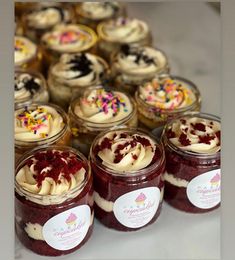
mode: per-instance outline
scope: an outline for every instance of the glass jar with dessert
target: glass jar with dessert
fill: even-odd
[[[18,36],[16,35],[14,39],[14,61],[15,69],[31,69],[37,71],[41,71],[42,69],[42,51],[40,47],[27,38],[22,36]]]
[[[165,125],[168,121],[177,117],[187,112],[192,111],[199,111],[201,107],[201,96],[199,90],[195,84],[188,80],[184,78],[176,76],[168,75],[159,75],[150,81],[146,82],[139,86],[137,91],[135,94],[135,99],[137,104],[138,114],[138,118],[140,123],[142,127],[151,130]]]
[[[59,256],[71,253],[78,249],[85,244],[92,234],[94,213],[93,208],[93,190],[92,177],[89,163],[85,157],[74,149],[64,146],[49,146],[34,149],[29,152],[24,154],[16,166],[15,183],[15,217],[16,233],[19,239],[25,247],[37,254],[45,256]]]
[[[49,96],[46,81],[42,74],[38,72],[30,70],[16,70],[15,73],[15,85],[14,94],[15,108],[16,108],[28,105],[34,102],[40,102],[47,103],[49,100]]]
[[[150,46],[152,43],[152,38],[150,30],[146,22],[138,19],[126,17],[118,17],[118,18],[105,21],[98,24],[97,28],[97,32],[99,37],[99,41],[97,47],[97,51],[99,55],[103,57],[107,60],[110,61],[111,54],[117,52],[123,44],[133,45],[140,46],[146,46],[144,45]]]
[[[44,34],[41,38],[41,43],[43,48],[44,54],[44,58],[47,65],[48,66],[58,60],[61,55],[65,53],[75,54],[75,53],[88,51],[94,53],[96,48],[97,36],[93,30],[87,26],[78,24],[61,24],[54,27],[51,31]]]
[[[123,45],[122,46],[119,51],[112,56],[111,71],[112,77],[116,86],[119,87],[121,86],[123,89],[133,95],[137,90],[138,86],[142,84],[146,81],[153,79],[156,75],[164,73],[165,74],[169,72],[169,67],[168,60],[164,52],[158,49],[150,47],[145,46],[139,47],[135,46]]]
[[[221,176],[220,167],[220,157],[221,143],[220,138],[221,128],[220,119],[213,115],[195,112],[190,112],[171,121],[165,126],[162,137],[165,146],[166,160],[166,170],[164,174],[165,186],[165,193],[164,198],[169,204],[178,209],[186,212],[197,213],[201,213],[213,210],[219,207],[220,203],[220,180]]]
[[[78,23],[84,24],[96,30],[97,24],[101,22],[105,21],[109,19],[113,19],[124,15],[126,12],[124,5],[125,4],[116,1],[113,1],[109,2],[86,2],[78,3],[75,8],[77,16]]]
[[[95,216],[101,223],[110,228],[122,231],[134,231],[144,227],[156,221],[160,213],[162,205],[164,189],[164,184],[163,175],[165,167],[165,156],[162,143],[157,141],[148,133],[141,130],[128,128],[116,128],[100,134],[93,143],[90,152],[90,159],[92,171],[94,179],[94,202]]]
[[[80,96],[71,103],[69,110],[69,118],[70,128],[73,135],[72,140],[73,146],[77,148],[81,151],[86,155],[90,154],[89,153],[90,147],[94,139],[99,133],[108,129],[112,127],[117,126],[124,125],[130,127],[137,127],[138,122],[137,117],[137,111],[135,103],[133,99],[127,94],[123,92],[110,88],[102,86],[95,86],[97,87],[88,88],[81,97]]]
[[[71,134],[69,128],[67,115],[64,110],[57,106],[56,105],[39,103],[33,103],[28,106],[24,107],[16,108],[14,116],[15,138],[15,156],[16,162],[22,154],[36,147],[44,145],[71,145]]]
[[[106,61],[100,57],[90,53],[86,52],[85,53],[67,54],[62,54],[58,61],[51,65],[50,70],[49,68],[48,82],[51,100],[54,103],[62,107],[67,110],[71,100],[82,94],[87,87],[94,86],[98,85],[108,80],[109,76],[109,67]]]

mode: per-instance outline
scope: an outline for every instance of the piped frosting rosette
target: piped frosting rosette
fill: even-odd
[[[62,24],[54,27],[54,28],[51,32],[45,33],[42,37],[42,42],[45,47],[52,50],[57,51],[61,53],[73,53],[87,50],[91,48],[96,43],[97,39],[97,37],[94,31],[88,27],[83,25],[73,24]]]
[[[15,112],[14,125],[15,123],[15,140],[20,141],[29,142],[38,141],[50,138],[57,135],[63,129],[65,125],[64,120],[61,114],[56,110],[54,106],[44,105],[32,105],[25,108],[17,109]]]
[[[214,154],[220,151],[221,147],[220,138],[221,126],[220,122],[204,118],[198,117],[196,115],[191,117],[183,117],[179,119],[174,120],[167,128],[166,133],[167,137],[171,143],[180,149],[186,151],[202,154]]]
[[[136,19],[120,17],[116,19],[115,19],[105,22],[100,23],[97,29],[99,35],[106,40],[111,42],[126,43],[132,43],[137,42],[147,37],[150,33],[148,25],[143,21]]]
[[[100,138],[95,148],[95,152],[102,162],[102,164],[109,168],[122,173],[140,170],[145,168],[151,164],[155,154],[156,144],[151,138],[146,135],[137,133],[133,133],[129,131],[119,130],[115,130],[105,134],[104,136]]]
[[[121,92],[117,91],[110,91],[103,88],[98,88],[87,91],[82,98],[78,99],[74,105],[74,112],[78,117],[87,121],[91,123],[97,124],[101,127],[105,127],[112,126],[117,123],[126,118],[129,118],[130,114],[133,112],[134,108],[132,103],[127,95]]]
[[[55,78],[57,82],[74,87],[80,87],[92,85],[101,83],[104,77],[105,71],[109,68],[104,60],[97,56],[89,53],[78,53],[76,54],[63,54],[60,58],[58,62],[54,64],[51,68],[51,75]]]

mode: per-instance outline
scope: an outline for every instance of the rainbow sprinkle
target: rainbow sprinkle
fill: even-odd
[[[15,51],[24,53],[28,53],[29,52],[27,47],[24,42],[18,39],[16,39],[15,42],[15,47],[14,45]]]

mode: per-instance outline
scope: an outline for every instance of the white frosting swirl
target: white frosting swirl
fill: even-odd
[[[118,130],[106,134],[100,139],[98,144],[100,148],[99,149],[97,156],[102,160],[102,164],[109,168],[122,173],[140,170],[148,167],[151,163],[155,154],[156,144],[151,138],[143,134],[143,135],[127,132],[122,131],[124,130]]]
[[[15,42],[14,47],[15,45],[14,52],[14,58],[15,66],[19,66],[23,64],[35,56],[37,51],[37,47],[33,42],[28,39],[24,37],[19,36],[15,36]]]
[[[104,35],[105,39],[112,42],[131,43],[139,41],[145,38],[149,33],[149,29],[147,23],[137,19],[133,19],[120,17],[119,18],[105,22],[100,25],[101,29],[101,34]]]
[[[104,75],[105,70],[106,70],[105,66],[105,62],[100,58],[92,54],[88,53],[78,53],[76,54],[63,54],[60,58],[58,62],[51,68],[51,75],[55,78],[57,82],[74,87],[80,86],[82,87],[84,86],[100,84]]]
[[[168,129],[166,133],[170,142],[182,150],[203,154],[214,154],[221,150],[220,139],[220,134],[221,126],[220,122],[213,120],[202,118],[196,116],[189,118],[185,117],[185,118],[178,119],[171,124]]]
[[[115,91],[107,91],[102,88],[100,89],[95,89],[89,92],[87,96],[80,98],[74,108],[74,113],[79,117],[87,121],[94,123],[100,124],[105,123],[104,127],[106,127],[109,122],[111,125],[116,122],[126,118],[131,114],[133,110],[133,106],[128,96],[121,92]]]
[[[47,48],[60,52],[68,53],[72,52],[73,53],[87,50],[93,46],[96,42],[96,36],[95,32],[91,29],[85,26],[81,25],[70,24],[66,25],[65,24],[61,24],[54,27],[53,31],[46,33],[42,36],[42,41],[45,45]]]
[[[58,134],[63,128],[65,124],[61,115],[57,112],[55,108],[48,106],[43,105],[43,106],[30,107],[25,109],[19,109],[15,111],[15,117],[14,121],[15,127],[15,140],[20,141],[37,141],[52,137]]]

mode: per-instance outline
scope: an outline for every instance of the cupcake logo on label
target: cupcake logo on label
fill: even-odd
[[[70,209],[55,216],[48,220],[43,227],[43,236],[47,244],[54,248],[58,250],[68,250],[73,248],[80,244],[85,237],[88,231],[90,223],[91,212],[90,211],[90,207],[86,205],[82,205],[74,208]]]
[[[202,174],[192,179],[189,183],[186,191],[188,198],[193,205],[199,208],[203,209],[207,209],[212,208],[219,204],[220,202],[220,187],[221,175],[221,171],[220,169],[216,169]]]
[[[138,228],[143,226],[150,222],[154,216],[158,208],[160,199],[160,192],[159,188],[155,187],[149,187],[142,189],[136,190],[125,194],[121,196],[115,201],[113,209],[114,214],[117,220],[123,225],[130,228]]]

